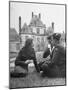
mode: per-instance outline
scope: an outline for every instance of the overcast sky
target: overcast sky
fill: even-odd
[[[19,31],[19,16],[23,17],[22,18],[22,27],[23,25],[26,21],[27,25],[29,24],[32,17],[31,14],[32,16],[32,12],[34,12],[34,14],[39,15],[37,14],[41,13],[41,19],[44,24],[46,24],[46,27],[50,26],[53,21],[55,24],[55,30],[53,31],[58,32],[63,32],[64,31],[65,33],[65,6],[63,5],[59,5],[45,4],[41,4],[27,3],[21,3],[11,2],[10,5],[10,26],[11,28],[15,28],[17,31],[18,33]]]

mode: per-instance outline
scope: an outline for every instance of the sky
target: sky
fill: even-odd
[[[23,24],[26,23],[27,23],[28,26],[30,22],[32,17],[32,13],[33,11],[35,15],[38,15],[40,12],[41,16],[41,19],[42,21],[46,26],[47,27],[51,26],[51,23],[54,22],[54,32],[62,33],[64,31],[65,33],[65,6],[63,5],[58,5],[46,4],[42,4],[28,3],[21,3],[11,2],[10,5],[10,28],[15,28],[18,33],[19,31],[19,16],[23,17],[21,18],[22,20],[21,19],[22,26],[23,28]]]

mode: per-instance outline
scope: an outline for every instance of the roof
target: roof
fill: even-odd
[[[26,23],[25,22],[21,30],[21,33],[28,33],[28,27]]]
[[[49,35],[53,33],[53,30],[51,26],[47,28],[47,34],[49,34]]]
[[[24,24],[21,30],[21,33],[32,33],[32,28],[25,23]]]
[[[15,29],[14,28],[10,28],[9,33],[9,41],[17,41],[15,42],[19,41],[19,36]]]
[[[34,26],[41,27],[45,27],[45,26],[42,22],[40,18],[37,17],[37,15],[33,15],[35,16],[31,19],[29,26]]]
[[[22,28],[23,30],[28,29],[28,27],[26,23],[25,22]]]

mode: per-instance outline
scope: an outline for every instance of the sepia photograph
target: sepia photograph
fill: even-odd
[[[47,3],[35,2],[14,1],[9,1],[9,87],[10,89],[25,88],[44,87],[62,86],[66,86],[66,37],[67,33],[66,28],[66,4]]]

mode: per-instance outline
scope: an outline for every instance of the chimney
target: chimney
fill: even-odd
[[[52,28],[54,32],[54,22],[52,22]]]
[[[19,36],[21,32],[21,16],[19,16]]]
[[[32,11],[32,19],[34,15],[34,14]]]
[[[41,14],[39,12],[39,20],[41,18]]]
[[[21,16],[19,16],[19,32],[20,44],[20,50],[22,48],[22,44],[21,33]]]

